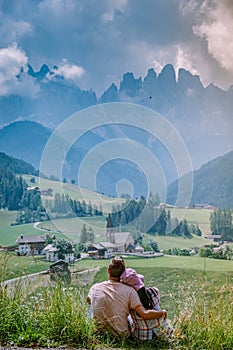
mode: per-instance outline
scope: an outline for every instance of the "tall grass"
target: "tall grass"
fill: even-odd
[[[94,322],[90,319],[84,297],[84,290],[78,289],[59,283],[54,287],[42,289],[36,293],[25,298],[20,289],[16,289],[14,296],[7,296],[7,290],[2,290],[0,296],[0,344],[9,343],[13,343],[20,346],[30,346],[34,345],[41,346],[54,346],[62,344],[73,345],[83,347],[87,344],[92,345],[88,348],[93,348],[95,343],[94,338]]]
[[[25,298],[20,287],[13,297],[8,297],[6,291],[1,291],[0,298],[0,344],[4,345],[11,344],[22,346],[43,346],[50,347],[64,345],[90,349],[115,347],[125,349],[150,349],[157,348],[161,349],[220,350],[233,349],[233,322],[232,289],[228,284],[208,301],[201,294],[195,293],[185,294],[181,291],[180,296],[184,301],[181,308],[177,307],[177,317],[174,323],[178,337],[168,344],[154,340],[146,343],[138,343],[132,340],[128,341],[114,338],[109,334],[100,335],[95,332],[95,325],[88,313],[88,308],[85,302],[86,290],[67,286],[58,283],[54,288],[42,289],[36,293]]]
[[[225,285],[219,290],[212,295],[205,295],[205,291],[200,290],[195,292],[190,291],[189,295],[180,295],[181,299],[185,297],[186,301],[182,308],[183,309],[178,308],[178,316],[175,323],[176,325],[176,330],[177,334],[183,335],[183,343],[184,349],[197,350],[211,349],[216,350],[228,350],[233,349],[233,286],[229,284]]]
[[[25,292],[19,280],[14,294],[9,294],[6,287],[0,286],[0,345],[15,345],[25,347],[41,346],[46,347],[65,346],[89,349],[106,349],[110,348],[133,349],[159,349],[202,350],[229,350],[233,348],[233,294],[232,273],[228,279],[219,280],[219,285],[214,282],[210,286],[210,281],[205,276],[198,283],[200,276],[193,270],[189,281],[186,274],[182,273],[175,275],[177,282],[173,287],[174,282],[171,278],[171,274],[174,275],[174,269],[161,271],[161,279],[167,278],[167,283],[171,282],[170,297],[174,306],[174,317],[173,321],[176,331],[176,338],[169,343],[159,341],[155,339],[149,342],[141,343],[134,340],[127,340],[114,337],[107,333],[101,334],[96,332],[95,324],[89,315],[89,307],[86,302],[87,288],[68,285],[60,281],[46,288],[41,288],[29,295]],[[4,280],[4,271],[7,267],[9,256],[6,255],[0,269],[0,280]],[[95,278],[96,282],[107,278],[104,267]],[[149,272],[147,278],[151,279]],[[166,284],[166,290],[170,286]]]

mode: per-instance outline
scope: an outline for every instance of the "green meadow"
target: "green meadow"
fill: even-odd
[[[51,263],[46,261],[44,257],[37,256],[31,257],[33,256],[19,256],[14,252],[10,252],[0,251],[0,281],[2,281],[35,273],[48,270]]]
[[[189,224],[198,224],[199,228],[201,229],[203,235],[208,235],[211,233],[210,228],[209,220],[211,212],[213,212],[213,210],[209,209],[205,209],[185,208],[173,208],[175,209],[171,209],[171,214],[173,217],[177,217],[179,221],[184,219],[185,218]]]
[[[33,176],[25,175],[23,177],[26,181],[30,187],[38,186],[42,190],[50,188],[53,190],[53,196],[50,197],[46,196],[42,196],[42,201],[54,199],[55,192],[56,193],[67,195],[71,198],[81,201],[85,201],[87,204],[90,202],[97,205],[101,204],[103,209],[103,213],[108,213],[111,209],[113,205],[116,205],[124,202],[124,199],[114,198],[97,193],[80,187],[74,184],[59,182]],[[35,182],[30,182],[31,178],[35,178]]]

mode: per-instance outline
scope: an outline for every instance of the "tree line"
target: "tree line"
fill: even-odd
[[[32,165],[22,160],[14,158],[9,156],[4,153],[0,152],[0,209],[16,210],[20,209],[22,199],[25,192],[27,188],[27,183],[25,182],[20,174],[30,174],[37,175],[37,171],[33,167]]]
[[[233,241],[233,224],[232,211],[229,209],[217,209],[210,214],[210,223],[211,233],[214,235],[221,235],[223,241]]]
[[[46,199],[45,202],[45,206],[49,215],[58,215],[69,216],[71,215],[80,217],[93,216],[102,216],[103,214],[101,205],[99,205],[99,207],[95,204],[94,204],[89,201],[88,203],[84,200],[80,201],[77,199],[73,199],[68,196],[70,195],[58,194],[60,193],[55,193],[54,200],[50,200]]]
[[[91,202],[87,204],[85,200],[81,201],[71,198],[67,195],[56,193],[55,194],[54,200],[50,200],[46,199],[44,207],[43,205],[40,192],[36,189],[25,191],[19,204],[19,210],[16,221],[16,224],[20,224],[47,220],[50,218],[63,218],[72,217],[101,216],[103,215],[101,205],[99,208],[94,204],[93,206]]]
[[[7,168],[0,166],[0,208],[3,209],[14,210],[18,210],[19,208],[19,204],[22,198],[24,192],[27,186],[26,182],[23,180],[21,176],[17,177],[12,171]]]
[[[193,234],[201,236],[202,233],[198,225],[189,225],[186,219],[180,221],[176,218],[172,218],[171,215],[170,210],[166,210],[164,207],[160,207],[159,204],[160,202],[159,195],[150,193],[148,199],[142,196],[138,199],[127,199],[126,202],[121,205],[113,206],[111,215],[112,219],[113,226],[118,228],[122,226],[134,226],[135,229],[141,232],[145,232],[154,235],[162,235],[183,236],[187,238],[191,238]]]

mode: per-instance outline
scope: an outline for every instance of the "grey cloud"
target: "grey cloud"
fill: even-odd
[[[81,88],[94,88],[100,95],[113,81],[118,84],[123,74],[127,71],[132,71],[137,76],[144,76],[149,68],[153,65],[153,61],[159,61],[160,65],[171,63],[175,65],[178,61],[178,53],[182,52],[187,61],[190,60],[185,68],[191,67],[200,74],[203,81],[207,83],[212,81],[224,85],[228,84],[230,79],[208,50],[205,40],[194,33],[193,27],[201,25],[206,15],[201,9],[206,0],[191,0],[187,1],[171,0],[127,0],[78,0],[62,0],[58,1],[44,0],[26,0],[22,1],[4,0],[0,2],[0,15],[4,20],[4,28],[12,28],[19,23],[24,23],[25,28],[15,34],[15,40],[26,53],[32,66],[37,70],[44,63],[50,66],[60,65],[63,60],[67,59],[67,64],[82,67],[85,72],[80,78],[78,82]],[[0,26],[0,35],[5,37],[4,46],[10,46],[13,35],[7,37],[3,26]],[[224,0],[224,4],[232,10],[232,1]]]

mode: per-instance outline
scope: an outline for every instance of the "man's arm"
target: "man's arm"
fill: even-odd
[[[158,310],[160,311],[152,310],[147,310],[141,305],[139,305],[135,310],[140,317],[144,319],[157,319],[162,318],[166,319],[167,317],[167,311],[165,310]]]
[[[86,299],[86,300],[88,304],[91,304],[91,299],[88,295]]]

